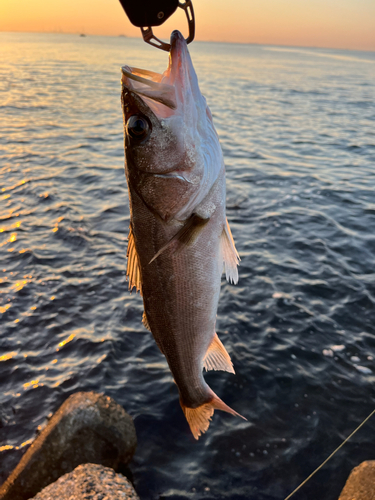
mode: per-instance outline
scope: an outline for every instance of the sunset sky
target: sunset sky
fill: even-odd
[[[192,0],[196,16],[196,40],[206,40],[283,45],[326,47],[365,50],[375,50],[375,0]],[[130,24],[118,0],[0,0],[0,31],[10,31],[84,33],[88,34],[140,36],[140,30]],[[177,28],[187,34],[187,28],[182,10],[177,13],[161,27],[155,30],[156,35],[167,40],[172,29]]]

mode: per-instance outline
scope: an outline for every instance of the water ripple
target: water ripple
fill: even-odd
[[[2,50],[0,148],[0,248],[2,263],[0,270],[0,479],[5,478],[51,413],[75,390],[96,390],[114,397],[135,418],[139,444],[131,467],[141,499],[171,499],[193,498],[281,500],[327,457],[374,407],[375,311],[374,132],[375,68],[373,54],[195,42],[191,50],[203,91],[209,102],[222,144],[227,168],[227,214],[241,258],[240,283],[235,287],[223,281],[216,329],[233,360],[237,375],[207,373],[206,380],[225,402],[247,417],[247,422],[222,414],[215,415],[209,431],[198,443],[193,439],[178,404],[178,394],[167,365],[150,334],[141,324],[142,299],[128,293],[125,272],[129,210],[123,164],[123,127],[120,105],[119,68],[125,63],[162,72],[167,60],[137,40],[122,38],[0,33]],[[367,425],[305,489],[306,498],[336,499],[352,466],[372,457],[373,428]]]

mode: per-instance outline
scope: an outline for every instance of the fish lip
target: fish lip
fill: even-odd
[[[122,74],[122,86],[142,97],[145,97],[158,102],[166,106],[172,110],[175,110],[177,105],[176,103],[175,90],[174,86],[160,81],[162,79],[162,75],[154,72],[137,68],[132,68],[128,66],[124,66],[121,68]],[[143,85],[143,88],[137,88],[137,83]]]
[[[179,30],[174,30],[171,34],[170,40],[170,44],[172,48],[176,44],[178,40],[185,42],[186,42],[183,36]]]
[[[187,50],[187,44],[185,39],[179,30],[174,30],[171,35],[170,40],[171,49],[170,50],[171,65],[173,66],[174,63],[176,63],[179,57],[184,50]]]
[[[142,98],[147,98],[162,104],[171,110],[173,115],[176,111],[178,105],[176,99],[176,83],[174,81],[167,83],[163,80],[166,73],[170,74],[171,70],[174,74],[178,75],[181,62],[180,59],[183,58],[187,50],[187,43],[180,31],[174,30],[171,35],[170,40],[171,47],[170,52],[170,61],[167,70],[162,74],[151,71],[125,65],[121,68],[122,74],[122,87],[128,92],[132,92],[138,95],[144,101]]]
[[[131,85],[129,79],[122,78],[121,83],[123,90],[125,89],[128,93],[133,93],[132,90]]]

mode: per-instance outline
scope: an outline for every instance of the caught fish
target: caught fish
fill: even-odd
[[[171,34],[171,48],[168,67],[163,74],[126,66],[122,68],[122,103],[124,116],[126,171],[130,204],[130,224],[127,255],[127,273],[130,290],[134,287],[142,294],[144,305],[143,323],[151,332],[159,348],[166,358],[178,388],[181,406],[195,439],[208,429],[214,410],[222,410],[237,416],[241,416],[224,403],[210,388],[204,379],[202,370],[222,370],[234,373],[231,359],[215,332],[216,317],[223,263],[228,281],[237,283],[239,258],[225,214],[225,170],[222,152],[210,111],[200,91],[196,74],[184,39],[180,32],[176,31]]]

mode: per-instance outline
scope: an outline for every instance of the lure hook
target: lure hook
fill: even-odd
[[[194,39],[195,35],[195,21],[194,12],[191,0],[185,0],[185,2],[179,2],[178,7],[182,8],[185,12],[188,23],[189,31],[189,35],[186,39],[187,44],[191,43]],[[155,47],[169,52],[171,48],[171,44],[164,42],[155,36],[152,30],[151,26],[148,27],[141,27],[142,36],[145,42]],[[161,11],[159,14],[163,14]]]
[[[189,43],[194,40],[195,32],[195,21],[194,12],[191,0],[119,0],[131,23],[140,28],[144,41],[149,44],[155,47],[169,52],[171,48],[170,44],[163,41],[156,37],[153,32],[152,27],[159,26],[165,22],[176,10],[179,6],[185,12],[188,24],[189,34],[185,42]]]

